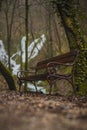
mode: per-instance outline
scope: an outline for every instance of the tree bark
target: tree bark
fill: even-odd
[[[10,90],[16,90],[16,88],[14,80],[9,70],[5,67],[1,61],[0,62],[0,73],[2,74],[6,81]]]

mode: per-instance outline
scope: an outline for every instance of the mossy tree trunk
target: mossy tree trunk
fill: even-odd
[[[67,38],[69,43],[70,49],[75,49],[79,50],[79,53],[78,60],[75,66],[75,85],[77,90],[78,88],[78,90],[82,88],[86,88],[84,92],[85,93],[87,94],[87,82],[86,84],[87,80],[87,43],[84,38],[82,32],[78,19],[79,15],[80,4],[79,1],[77,2],[74,0],[70,1],[72,0],[54,0],[53,2],[56,6],[55,5],[58,15],[59,17],[60,15],[61,22],[65,30]]]
[[[2,74],[6,81],[10,90],[16,90],[16,88],[15,83],[11,74],[9,70],[5,67],[1,61],[0,62],[0,73]]]

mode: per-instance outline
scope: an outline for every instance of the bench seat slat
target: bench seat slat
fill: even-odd
[[[65,54],[59,55],[45,60],[38,62],[36,67],[37,69],[41,69],[45,68],[48,63],[50,62],[57,61],[55,62],[66,63],[70,63],[74,62],[77,55],[77,51],[72,51],[70,52],[69,52]]]
[[[47,79],[47,75],[49,74],[39,74],[37,75],[33,75],[24,77],[20,77],[20,80],[28,81],[32,81],[45,80]]]

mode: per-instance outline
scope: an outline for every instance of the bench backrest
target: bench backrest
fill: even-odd
[[[51,62],[56,61],[54,62],[65,63],[74,63],[76,58],[78,54],[78,51],[70,51],[70,52],[60,55],[54,57],[41,61],[37,63],[36,69],[41,69],[45,68],[48,63]]]

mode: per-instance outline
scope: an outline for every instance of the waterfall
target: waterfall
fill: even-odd
[[[42,34],[41,37],[36,39],[32,42],[31,43],[28,47],[28,57],[29,61],[37,56],[39,52],[42,48],[46,40],[46,38],[44,34]],[[17,73],[20,69],[20,62],[18,65],[16,62],[16,58],[20,56],[21,56],[21,51],[17,51],[16,53],[12,54],[12,57],[11,55],[10,60],[12,72],[13,75],[17,75]],[[8,68],[8,55],[4,47],[3,41],[1,39],[0,42],[0,59]],[[24,35],[21,40],[22,55],[22,62],[25,63],[25,48],[26,38]],[[45,93],[45,89],[42,87],[37,87],[38,91],[43,91],[43,93]],[[35,87],[33,85],[29,84],[28,83],[28,87],[32,89],[33,90],[35,90]]]

